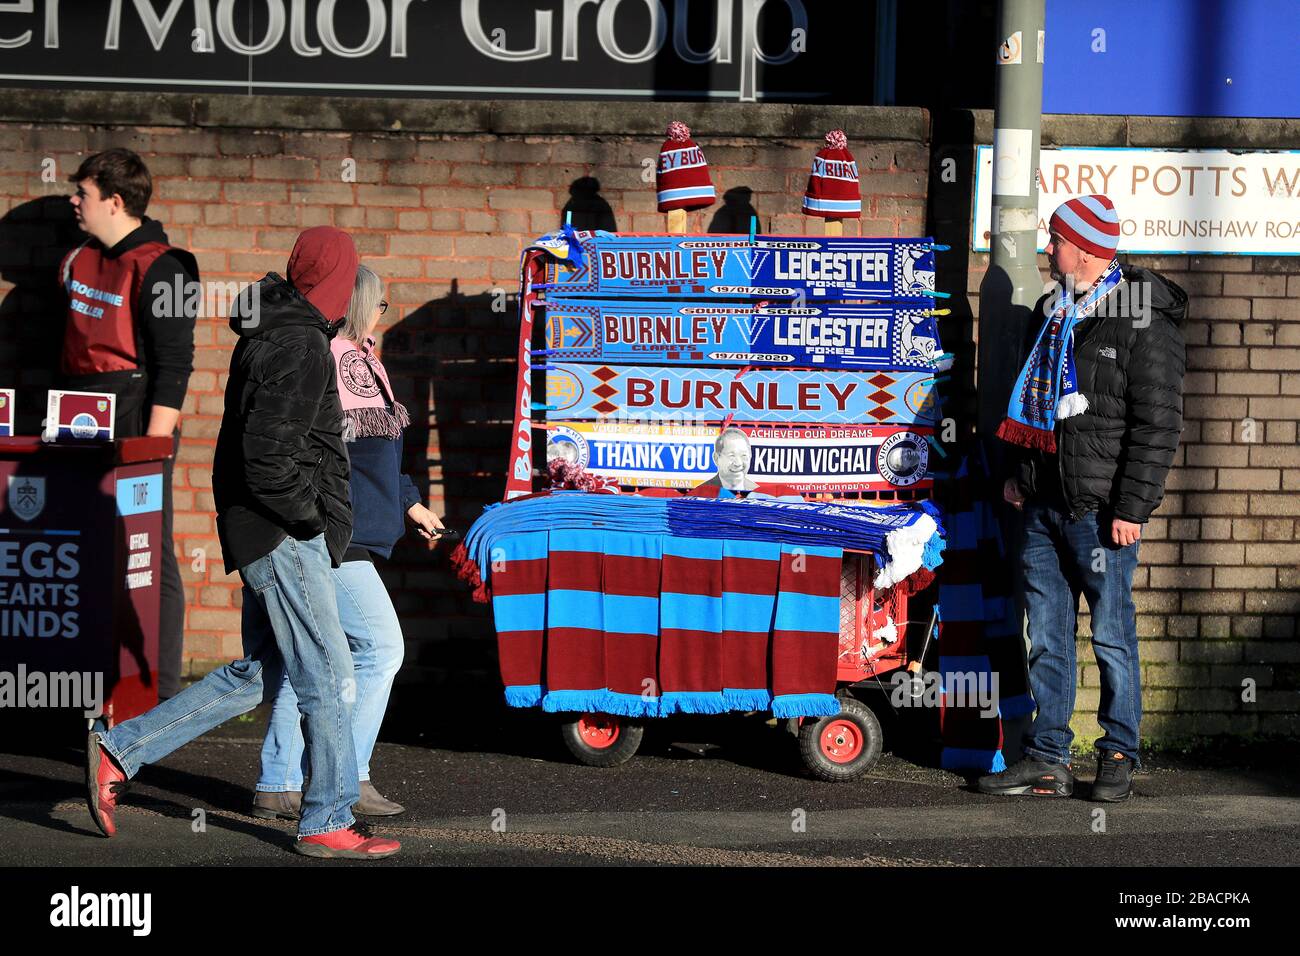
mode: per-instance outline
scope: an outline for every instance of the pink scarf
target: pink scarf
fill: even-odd
[[[394,399],[392,389],[383,365],[373,353],[375,340],[369,337],[362,346],[337,334],[330,343],[335,363],[338,392],[344,417],[344,440],[349,441],[366,437],[384,437],[391,440],[397,439],[410,420],[406,408]]]

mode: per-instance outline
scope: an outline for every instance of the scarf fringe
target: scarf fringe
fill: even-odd
[[[840,715],[841,709],[840,700],[832,694],[805,693],[799,694],[778,695],[772,700],[772,714],[778,718],[807,717],[828,717]]]
[[[939,546],[931,544],[933,538],[939,538],[937,522],[927,513],[919,516],[913,524],[891,531],[886,535],[885,548],[890,560],[880,569],[874,580],[874,586],[879,589],[888,588],[902,581],[924,566],[927,548],[931,556],[937,557]]]
[[[1056,418],[1063,419],[1076,416],[1084,413],[1089,409],[1089,404],[1085,394],[1077,391],[1072,393],[1062,394],[1058,401],[1056,409]]]
[[[770,692],[764,689],[751,689],[723,688],[722,693],[724,701],[732,711],[766,711],[770,709],[772,700]]]
[[[1054,432],[1037,428],[1010,418],[1006,418],[996,431],[996,437],[1006,442],[1024,447],[1051,453],[1057,452]]]
[[[348,441],[370,437],[381,437],[391,440],[396,440],[410,423],[409,413],[401,402],[394,402],[392,411],[378,407],[365,407],[348,409],[343,412],[344,420],[344,440]]]
[[[472,598],[475,603],[489,603],[491,595],[489,590],[481,575],[480,569],[470,556],[463,542],[458,544],[449,557],[452,568],[458,580],[468,585],[472,590]]]
[[[513,685],[505,687],[505,699],[508,706],[515,707],[533,707],[539,705],[546,690],[540,685]]]
[[[607,690],[603,694],[599,711],[608,714],[633,718],[652,717],[659,717],[660,705],[659,698],[653,697],[647,698],[637,694],[628,694]]]
[[[660,716],[677,713],[690,714],[721,714],[729,711],[720,690],[692,692],[683,691],[663,693],[660,699]]]

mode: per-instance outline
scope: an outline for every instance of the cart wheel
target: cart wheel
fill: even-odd
[[[867,772],[879,760],[883,745],[883,734],[877,718],[870,708],[852,697],[841,698],[841,712],[838,716],[804,720],[800,728],[799,739],[803,762],[816,777],[825,781],[838,782],[852,780]]]
[[[599,767],[613,767],[626,762],[634,756],[640,744],[644,731],[644,726],[620,717],[603,713],[588,712],[562,724],[561,731],[565,744],[573,755],[584,765]]]

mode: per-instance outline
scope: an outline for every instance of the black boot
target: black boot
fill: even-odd
[[[1135,762],[1118,751],[1098,753],[1098,772],[1092,788],[1091,800],[1101,802],[1122,802],[1130,796]]]
[[[1074,779],[1070,769],[1062,764],[1050,763],[1029,757],[1025,757],[1002,772],[981,777],[977,785],[979,792],[992,795],[1025,795],[1049,797],[1068,797],[1072,795]]]

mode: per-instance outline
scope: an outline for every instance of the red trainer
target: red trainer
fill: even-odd
[[[90,813],[97,827],[108,837],[112,837],[116,831],[114,815],[118,799],[129,786],[129,782],[112,757],[101,745],[97,735],[93,731],[88,735],[86,776],[87,788],[87,802]]]
[[[295,849],[299,853],[317,858],[348,859],[381,859],[397,853],[401,845],[398,841],[382,837],[375,837],[368,824],[354,823],[350,828],[301,838],[296,841]]]

